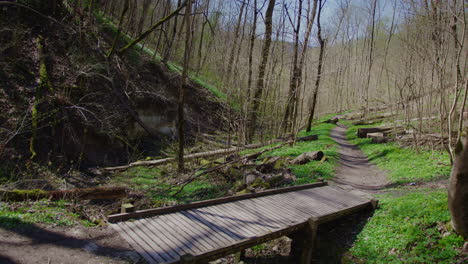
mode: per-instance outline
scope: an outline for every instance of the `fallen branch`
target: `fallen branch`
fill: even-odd
[[[220,155],[224,155],[236,152],[247,149],[252,149],[261,147],[270,144],[280,142],[283,140],[272,140],[265,143],[259,143],[247,145],[243,147],[234,147],[225,149],[221,149],[205,152],[190,154],[184,156],[184,161],[200,158],[210,157]],[[172,162],[177,159],[171,157],[169,158],[160,159],[156,160],[138,161],[122,166],[111,167],[103,168],[103,170],[108,171],[120,171],[125,170],[132,167],[141,166],[154,166],[166,164]]]
[[[192,174],[190,178],[187,179],[181,183],[182,185],[179,190],[174,193],[173,196],[177,196],[180,192],[182,192],[185,187],[196,179],[202,176],[212,172],[220,169],[230,164],[238,162],[244,160],[250,160],[255,159],[262,155],[263,153],[280,148],[287,144],[291,144],[292,142],[293,141],[288,141],[273,147],[254,153],[246,155],[241,157],[224,163],[215,167],[209,169],[198,174],[195,174],[200,171],[200,169],[196,171]]]

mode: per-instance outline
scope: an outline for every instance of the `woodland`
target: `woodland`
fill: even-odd
[[[462,0],[41,0],[0,0],[0,263],[146,263],[146,259],[112,229],[108,216],[129,211],[174,206],[231,196],[250,195],[273,189],[325,182],[354,194],[380,201],[375,209],[349,215],[318,227],[318,243],[312,257],[314,263],[468,263],[468,95],[467,2]],[[241,256],[230,254],[209,263],[296,263],[292,239],[285,236],[247,248]]]

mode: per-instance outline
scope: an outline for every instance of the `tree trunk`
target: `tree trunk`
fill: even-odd
[[[227,67],[226,75],[225,77],[226,83],[229,83],[231,78],[231,71],[232,71],[236,48],[238,44],[238,40],[239,36],[240,28],[241,23],[245,5],[246,5],[246,1],[242,1],[237,22],[236,24],[233,43],[230,54]]]
[[[318,65],[317,70],[317,75],[316,79],[314,93],[313,91],[312,105],[310,109],[310,114],[308,120],[306,131],[309,132],[311,131],[312,121],[314,117],[315,113],[316,103],[317,105],[317,99],[320,83],[322,71],[323,62],[323,58],[325,46],[325,41],[322,37],[321,32],[321,11],[323,7],[322,4],[322,0],[319,0],[319,7],[318,11],[317,24],[318,30],[317,34],[320,46],[319,57]]]
[[[182,77],[183,81],[179,87],[178,110],[178,122],[177,126],[178,130],[179,145],[178,150],[178,169],[180,172],[184,171],[184,145],[185,141],[184,128],[184,100],[185,86],[187,86],[189,82],[188,74],[190,62],[191,42],[191,21],[190,17],[192,12],[192,1],[188,0],[184,15],[186,35],[185,44],[184,59]]]
[[[296,101],[297,91],[297,78],[300,73],[298,67],[299,40],[302,15],[302,6],[303,0],[299,0],[298,12],[297,17],[296,27],[294,30],[294,40],[293,59],[291,72],[290,87],[284,116],[283,120],[284,132],[288,132],[291,126],[291,122],[294,105]],[[289,17],[289,15],[286,8],[287,13]]]
[[[247,141],[251,142],[255,133],[256,127],[257,116],[257,112],[259,107],[262,94],[264,87],[264,81],[266,65],[268,61],[269,53],[269,49],[271,44],[272,24],[272,20],[274,7],[276,0],[269,0],[268,7],[265,16],[265,38],[263,47],[262,52],[262,60],[259,66],[259,72],[256,89],[251,103],[251,108],[248,114],[249,118],[247,120],[248,131],[247,134]]]
[[[448,191],[448,203],[452,218],[452,223],[454,230],[466,239],[468,236],[468,163],[468,127],[465,127],[462,133],[462,137],[455,147],[455,158],[449,182]]]

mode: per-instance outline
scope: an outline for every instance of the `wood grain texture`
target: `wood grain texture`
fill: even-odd
[[[148,214],[133,214],[132,219],[139,215],[143,217],[134,221],[120,222],[111,225],[125,239],[150,263],[180,263],[182,256],[190,256],[194,263],[203,263],[253,246],[283,236],[303,231],[312,226],[318,225],[357,211],[372,207],[372,200],[355,196],[342,189],[324,184],[320,186],[312,185],[307,188],[291,188],[256,196],[248,196],[251,198],[213,200],[200,203],[194,206],[178,207],[163,211],[164,214],[148,217]],[[156,209],[150,213],[161,212]]]

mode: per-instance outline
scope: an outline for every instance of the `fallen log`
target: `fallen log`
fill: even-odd
[[[382,132],[386,132],[392,129],[393,128],[377,128],[373,127],[375,128],[359,128],[357,132],[357,136],[360,138],[367,138],[367,134],[370,133]]]
[[[0,190],[0,200],[7,201],[14,201],[37,200],[44,199],[57,200],[61,200],[65,199],[70,200],[86,200],[109,199],[114,199],[126,197],[128,192],[127,188],[121,187],[94,187],[92,188],[81,188],[59,191],[47,191],[38,189],[28,190]]]
[[[313,152],[306,152],[300,155],[291,161],[291,164],[298,165],[302,165],[307,163],[313,160],[315,160],[317,161],[322,159],[324,155],[325,154],[321,151],[315,151]]]
[[[377,132],[373,133],[369,133],[367,134],[367,138],[371,138],[371,142],[374,143],[379,143],[377,144],[383,143],[387,143],[389,140],[385,135],[383,132]]]
[[[306,136],[297,138],[296,142],[297,141],[298,142],[309,141],[318,140],[318,135],[308,135],[310,136]]]
[[[335,117],[330,119],[329,119],[323,122],[324,123],[337,124],[339,120],[337,117]]]
[[[191,160],[199,158],[203,158],[215,156],[220,155],[225,155],[237,152],[242,150],[258,148],[267,145],[284,141],[279,139],[275,139],[264,143],[259,143],[246,145],[242,147],[234,147],[216,150],[185,155],[184,158],[185,161]],[[176,160],[173,156],[168,158],[153,160],[137,161],[123,166],[107,167],[102,169],[106,171],[120,171],[125,170],[132,167],[141,166],[154,166],[166,164],[172,162]]]

